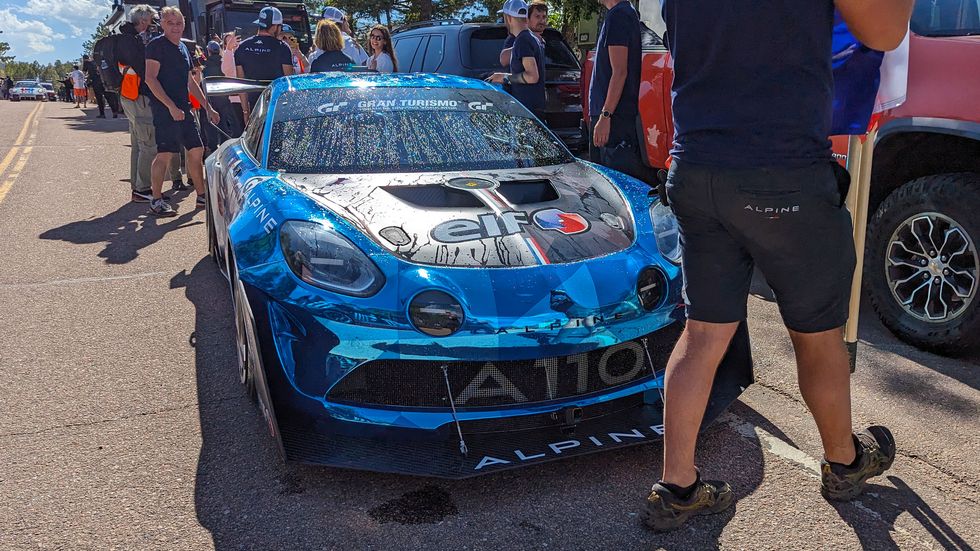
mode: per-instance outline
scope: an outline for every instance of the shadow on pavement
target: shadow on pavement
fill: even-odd
[[[68,113],[60,112],[63,116],[57,116],[47,113],[43,114],[45,119],[60,120],[65,120],[70,129],[104,133],[115,132],[128,132],[129,128],[127,119],[121,115],[117,118],[113,120],[110,110],[106,108],[106,119],[97,118],[98,113],[97,109],[90,108],[86,109],[75,109],[74,106],[65,108],[72,110]],[[69,104],[61,104],[66,106]]]
[[[38,237],[48,240],[57,240],[86,245],[105,242],[105,248],[97,254],[109,264],[123,264],[134,260],[142,249],[154,243],[171,230],[204,223],[200,221],[193,221],[196,211],[192,201],[178,210],[178,216],[173,218],[157,218],[148,213],[149,205],[145,203],[126,202],[116,210],[101,217],[73,222],[46,231]],[[180,195],[174,194],[175,204]]]
[[[258,408],[247,397],[238,380],[231,301],[228,286],[211,259],[205,257],[188,273],[180,273],[171,280],[171,288],[182,288],[195,307],[195,355],[202,441],[195,483],[195,504],[199,523],[210,532],[216,549],[473,549],[569,549],[634,549],[656,547],[672,550],[718,549],[720,534],[735,514],[734,508],[722,514],[693,520],[693,529],[655,535],[641,527],[637,513],[660,469],[660,444],[639,446],[459,481],[430,479],[283,463]],[[706,476],[727,473],[739,499],[753,493],[762,481],[763,465],[762,448],[718,423],[709,430],[698,452],[707,466]]]
[[[864,549],[881,549],[896,550],[900,548],[893,538],[896,519],[904,513],[908,513],[932,536],[942,549],[958,551],[972,551],[973,547],[964,540],[910,487],[901,478],[894,476],[886,477],[895,487],[873,484],[869,484],[864,495],[854,502],[833,504],[841,518],[850,525],[860,540]]]

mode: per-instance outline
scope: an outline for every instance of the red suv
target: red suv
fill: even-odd
[[[865,253],[864,289],[882,322],[901,339],[923,348],[945,353],[955,353],[980,347],[980,124],[980,4],[975,0],[917,0],[911,22],[909,74],[907,102],[882,114],[873,160],[868,234]],[[645,161],[653,168],[665,168],[673,135],[670,101],[672,62],[660,34],[645,28],[638,128],[645,143]],[[663,29],[658,0],[640,0],[641,19],[652,29]],[[590,51],[583,72],[583,113],[588,121],[588,91],[593,56]],[[846,159],[846,137],[834,137],[835,157]]]

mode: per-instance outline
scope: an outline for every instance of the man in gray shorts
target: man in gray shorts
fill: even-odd
[[[795,349],[801,393],[817,424],[824,450],[821,491],[827,499],[848,500],[860,494],[867,479],[887,470],[895,457],[895,444],[887,428],[876,426],[853,434],[849,388],[849,364],[841,330],[846,320],[855,257],[849,213],[843,207],[847,176],[834,167],[829,140],[833,95],[831,44],[834,9],[838,9],[854,35],[870,48],[885,50],[898,46],[906,31],[914,0],[779,0],[774,2],[698,0],[662,0],[667,42],[674,61],[673,106],[675,137],[666,195],[678,219],[683,250],[684,294],[689,322],[668,363],[665,384],[664,470],[641,511],[644,522],[656,531],[676,528],[691,516],[721,512],[733,502],[733,490],[724,482],[702,480],[694,461],[696,441],[716,370],[738,326],[746,317],[746,304],[754,265],[760,268],[772,288]]]

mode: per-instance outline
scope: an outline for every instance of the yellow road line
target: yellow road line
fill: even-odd
[[[0,163],[0,177],[11,163],[18,153],[19,147],[23,142],[28,130],[33,126],[36,130],[36,124],[31,123],[36,121],[35,117],[42,107],[44,103],[38,103],[28,116],[24,123],[22,128],[11,149]]]
[[[27,163],[33,148],[33,144],[36,138],[39,117],[37,116],[44,104],[40,102],[36,108],[30,113],[12,149],[0,164],[0,177],[15,156],[30,128],[30,134],[27,140],[28,145],[21,151],[16,163],[0,185],[0,203],[2,203]]]

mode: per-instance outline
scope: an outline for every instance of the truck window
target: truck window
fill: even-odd
[[[410,72],[411,66],[417,50],[422,40],[421,36],[410,36],[395,41],[393,46],[398,63],[402,71]]]
[[[431,36],[428,42],[421,70],[423,72],[437,72],[442,62],[444,54],[444,36],[440,34]]]
[[[976,0],[918,0],[915,4],[910,25],[913,32],[926,36],[963,36],[980,34],[980,3]]]
[[[505,27],[490,27],[475,30],[470,37],[470,61],[469,66],[475,69],[495,71],[499,69],[499,55],[507,35]],[[547,67],[562,69],[579,69],[580,65],[574,54],[561,37],[560,32],[548,28],[544,33],[545,43],[545,63]]]

